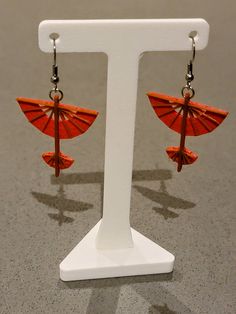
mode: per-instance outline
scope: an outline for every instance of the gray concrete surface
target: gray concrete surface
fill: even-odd
[[[234,0],[220,1],[200,0],[166,1],[148,0],[52,1],[0,0],[0,138],[1,208],[0,230],[1,244],[0,250],[1,264],[0,296],[1,313],[79,313],[98,314],[127,313],[154,314],[190,313],[231,314],[236,313],[235,294],[235,169],[236,163],[235,152],[235,104],[236,43],[235,36],[236,4]],[[51,169],[45,166],[41,159],[41,153],[52,149],[53,143],[51,139],[41,134],[27,122],[15,101],[15,97],[20,96],[46,99],[50,88],[51,56],[40,52],[37,43],[37,29],[40,21],[46,19],[138,18],[170,18],[199,17],[205,18],[211,25],[209,46],[204,51],[197,53],[194,84],[197,100],[229,110],[231,114],[223,124],[211,134],[187,140],[187,146],[200,154],[199,160],[180,174],[176,173],[174,164],[165,157],[165,146],[178,144],[179,138],[156,119],[145,95],[147,90],[154,90],[179,96],[184,80],[186,62],[189,56],[188,52],[168,53],[146,53],[140,63],[134,159],[134,175],[131,208],[131,223],[133,227],[175,254],[176,260],[174,272],[168,275],[156,275],[66,283],[59,281],[58,264],[95,224],[101,218],[104,151],[106,84],[106,74],[107,60],[105,54],[60,54],[59,59],[61,85],[68,103],[80,104],[100,111],[100,115],[92,129],[81,138],[63,143],[63,151],[76,158],[76,164],[58,180],[53,179]]]

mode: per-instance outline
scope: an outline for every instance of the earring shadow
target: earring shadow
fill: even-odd
[[[180,216],[179,215],[179,214],[169,209],[169,208],[178,209],[188,209],[192,208],[196,206],[196,204],[190,201],[185,200],[181,198],[178,198],[169,194],[167,191],[164,180],[163,182],[162,180],[161,183],[160,190],[158,191],[145,187],[137,185],[132,186],[140,193],[140,194],[161,206],[161,207],[154,206],[153,209],[155,211],[159,214],[163,216],[165,220],[170,219],[174,219]]]
[[[51,185],[59,185],[58,195],[54,195],[54,196],[33,191],[32,194],[39,202],[51,207],[59,210],[59,214],[49,213],[48,216],[52,219],[58,221],[59,225],[63,223],[72,223],[74,219],[63,214],[66,212],[77,212],[87,210],[94,207],[92,204],[67,199],[64,194],[63,185],[84,184],[100,184],[101,189],[100,196],[101,194],[100,208],[102,212],[103,194],[103,186],[104,172],[89,172],[87,173],[75,173],[63,174],[58,178],[51,176]],[[172,179],[172,174],[170,170],[166,169],[154,169],[152,170],[134,170],[132,180],[134,182],[149,181],[160,181],[160,187],[159,192],[146,187],[138,185],[133,185],[134,188],[145,197],[159,205],[153,207],[153,210],[164,218],[165,220],[179,218],[179,214],[169,208],[178,209],[188,209],[193,208],[196,204],[192,202],[170,195],[166,188],[165,181]]]
[[[170,309],[165,302],[164,305],[154,305],[150,306],[148,314],[177,314],[177,312],[175,311],[170,310]]]
[[[88,172],[86,173],[77,173],[61,174],[60,177],[56,178],[55,176],[51,176],[51,184],[53,185],[64,184],[62,185],[84,184],[94,184],[92,183],[102,184],[104,180],[104,172]],[[172,175],[170,170],[166,169],[152,169],[150,170],[134,170],[132,176],[132,180],[135,181],[153,181],[168,180],[172,178]]]
[[[51,185],[70,185],[79,184],[77,185],[84,184],[100,184],[100,200],[101,198],[100,205],[100,209],[102,214],[103,195],[104,185],[103,186],[104,176],[104,172],[89,172],[85,173],[72,173],[66,174],[62,173],[59,177],[51,176]],[[149,170],[134,170],[132,174],[132,181],[138,182],[141,181],[158,181],[169,180],[172,178],[172,174],[170,170],[166,169],[153,169]]]
[[[66,197],[63,188],[63,186],[60,186],[59,190],[57,195],[50,195],[45,193],[41,193],[33,191],[31,193],[34,198],[39,202],[48,206],[49,207],[56,209],[60,212],[56,213],[48,213],[48,216],[52,219],[58,221],[59,226],[60,226],[64,223],[72,223],[74,220],[74,218],[65,215],[65,212],[69,212],[73,213],[78,212],[85,211],[91,208],[94,208],[92,204],[74,200],[68,199]]]
[[[58,281],[58,288],[62,290],[69,289],[81,291],[83,289],[91,289],[91,293],[86,312],[86,314],[95,313],[116,313],[119,304],[119,300],[123,298],[122,290],[130,287],[129,291],[133,291],[141,296],[149,306],[147,314],[175,314],[179,313],[194,314],[189,308],[179,301],[177,297],[169,292],[162,284],[166,282],[182,282],[182,275],[176,269],[174,273],[164,274],[158,274],[128,277],[120,277],[113,279],[113,278],[67,282]],[[127,306],[131,306],[130,305],[127,301]],[[127,296],[129,300],[129,295],[127,295]]]

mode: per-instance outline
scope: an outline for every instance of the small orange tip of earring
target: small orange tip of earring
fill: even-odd
[[[60,152],[59,155],[59,159],[58,163],[59,165],[59,169],[66,169],[70,167],[74,162],[74,159],[69,156],[66,155]],[[56,166],[56,162],[55,157],[56,157],[54,152],[47,152],[42,154],[42,157],[47,164],[51,167],[55,168]]]
[[[193,163],[197,160],[198,156],[197,154],[193,152],[189,149],[185,147],[184,148],[182,151],[179,146],[175,147],[173,146],[166,148],[166,151],[169,157],[170,158],[175,162],[178,164],[177,171],[180,172],[182,168],[183,165],[188,165]]]

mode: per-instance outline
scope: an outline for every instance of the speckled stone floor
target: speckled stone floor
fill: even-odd
[[[116,313],[155,314],[191,313],[196,314],[236,314],[235,253],[236,224],[235,165],[236,104],[235,89],[236,57],[235,26],[235,1],[170,1],[138,0],[102,1],[32,1],[0,0],[1,9],[0,14],[0,167],[1,179],[0,260],[1,264],[0,283],[0,313],[52,313],[109,314]],[[15,101],[16,96],[22,96],[46,99],[50,88],[51,56],[40,52],[37,43],[37,28],[40,21],[46,19],[137,18],[164,18],[203,17],[211,24],[210,45],[196,56],[194,86],[196,90],[195,99],[231,111],[230,115],[220,127],[212,133],[201,137],[188,139],[187,146],[200,154],[199,160],[192,167],[186,167],[181,174],[176,173],[174,165],[166,158],[165,147],[178,144],[178,136],[169,130],[156,119],[145,95],[149,89],[178,96],[183,83],[188,57],[188,52],[145,53],[140,62],[135,140],[133,184],[131,206],[131,223],[133,227],[174,254],[176,258],[173,274],[143,276],[62,283],[59,278],[59,263],[96,223],[101,218],[103,181],[107,57],[103,54],[62,54],[58,57],[61,85],[66,102],[83,105],[98,110],[100,114],[93,127],[80,139],[63,142],[62,150],[75,158],[77,163],[58,179],[53,178],[52,171],[40,160],[42,152],[50,150],[53,145],[52,140],[38,132],[26,120]]]

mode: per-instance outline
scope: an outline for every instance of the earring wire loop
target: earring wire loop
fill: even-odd
[[[50,99],[54,100],[54,98],[57,94],[59,98],[59,101],[62,100],[63,96],[63,92],[62,91],[58,89],[57,85],[59,81],[58,70],[57,62],[56,47],[56,40],[57,39],[53,38],[53,59],[52,74],[51,81],[54,85],[54,87],[50,90],[49,95]]]
[[[194,37],[191,36],[192,44],[192,57],[187,65],[187,73],[185,77],[186,81],[186,85],[182,88],[181,93],[184,98],[188,92],[190,95],[189,99],[193,98],[195,94],[195,92],[191,84],[194,78],[193,71],[193,63],[195,59],[196,53],[196,46],[195,42]]]

